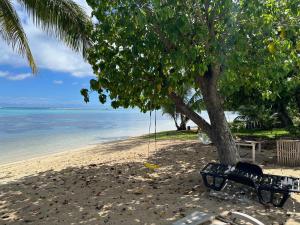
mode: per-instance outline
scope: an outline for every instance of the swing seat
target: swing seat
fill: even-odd
[[[154,170],[160,168],[160,166],[156,164],[153,164],[145,162],[144,165],[145,167],[151,170]]]
[[[258,198],[260,203],[265,204],[271,203],[276,207],[282,207],[292,192],[300,193],[300,178],[296,178],[292,177],[263,174],[262,170],[259,166],[248,163],[240,162],[235,166],[230,166],[222,164],[216,163],[210,163],[204,167],[200,173],[202,176],[205,185],[210,189],[218,191],[222,190],[225,186],[228,179],[254,188],[257,192]]]

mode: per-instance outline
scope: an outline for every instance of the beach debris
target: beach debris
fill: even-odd
[[[62,203],[63,205],[67,205],[69,202],[69,201],[65,199]]]
[[[192,191],[196,191],[201,189],[201,185],[194,185],[196,186],[192,187]]]
[[[152,171],[154,171],[156,169],[160,168],[160,166],[156,164],[149,163],[145,162],[144,165],[144,166]]]
[[[144,189],[140,187],[138,187],[134,189],[133,188],[132,193],[136,195],[140,195],[144,193]]]
[[[243,185],[232,185],[231,181],[223,190],[222,192],[211,190],[210,189],[209,196],[212,197],[213,197],[220,200],[224,200],[228,201],[229,200],[235,202],[239,202],[242,204],[248,204],[252,201],[250,200],[255,200],[256,196],[251,189]]]
[[[9,217],[9,215],[4,215],[0,218],[4,219],[8,219]]]
[[[103,220],[104,223],[108,223],[110,218],[109,216]]]
[[[97,167],[97,165],[95,164],[89,164],[88,167]]]
[[[160,217],[162,217],[166,215],[166,211],[161,211],[159,214]]]
[[[95,209],[100,210],[105,206],[102,204],[96,204],[96,205]]]

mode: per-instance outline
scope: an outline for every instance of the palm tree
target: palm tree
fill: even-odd
[[[186,116],[177,110],[175,104],[171,101],[167,101],[161,106],[163,114],[166,114],[173,119],[176,127],[178,131],[182,130],[186,130],[186,126],[188,122],[190,119]],[[186,105],[190,108],[196,111],[200,111],[204,108],[203,104],[202,97],[199,91],[196,91],[190,88],[186,87],[185,87],[183,91],[180,94]]]
[[[16,0],[26,11],[32,19],[36,26],[41,28],[48,34],[61,40],[72,49],[83,54],[84,59],[86,56],[86,52],[89,45],[88,30],[89,26],[92,24],[90,19],[86,14],[81,7],[71,0]],[[20,19],[15,10],[11,0],[0,0],[0,35],[5,42],[21,55],[26,58],[33,73],[37,73],[37,68],[28,43],[26,35],[21,24]]]

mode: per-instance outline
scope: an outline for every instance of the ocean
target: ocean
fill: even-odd
[[[142,113],[137,110],[113,109],[91,109],[47,108],[0,108],[0,164],[8,163],[53,153],[58,153],[64,151],[81,148],[87,146],[110,141],[125,139],[129,137],[147,134],[149,133],[150,115]],[[157,131],[174,130],[175,128],[173,120],[157,111],[156,116]],[[236,116],[231,113],[227,113],[226,116],[230,120]],[[152,113],[152,127],[151,132],[154,132],[154,113]],[[207,115],[205,112],[201,114],[207,119]],[[195,126],[192,122],[190,126]]]

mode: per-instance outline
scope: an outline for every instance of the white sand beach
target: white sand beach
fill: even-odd
[[[232,211],[241,211],[253,216],[267,224],[300,224],[300,195],[293,194],[282,209],[271,206],[262,206],[251,194],[246,193],[247,198],[244,202],[237,199],[225,200],[211,196],[203,184],[199,172],[207,163],[216,159],[216,152],[214,147],[203,145],[196,141],[179,141],[173,140],[157,142],[157,150],[155,151],[154,142],[150,146],[150,153],[148,158],[148,140],[138,137],[94,146],[78,150],[55,154],[0,166],[0,224],[52,224],[120,224],[131,225],[135,224],[154,225],[167,225],[197,210],[217,214]],[[258,161],[263,167],[265,173],[300,177],[300,168],[281,168],[272,163],[271,157],[274,152],[264,151],[258,155]],[[152,172],[143,165],[145,161],[158,164],[160,168]]]

